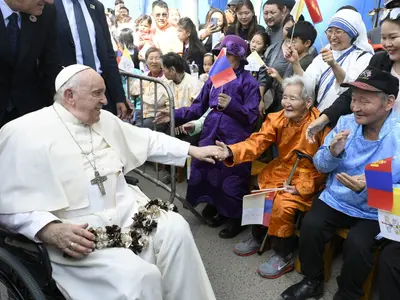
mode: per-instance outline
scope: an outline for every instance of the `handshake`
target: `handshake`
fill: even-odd
[[[232,156],[232,153],[228,147],[224,143],[217,141],[216,142],[216,146],[208,146],[200,147],[190,146],[188,154],[192,157],[202,161],[208,162],[214,164],[215,164],[215,161],[223,161],[227,159],[228,157]]]

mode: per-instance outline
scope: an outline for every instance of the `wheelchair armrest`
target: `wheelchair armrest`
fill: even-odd
[[[139,179],[138,179],[134,177],[125,175],[125,179],[128,184],[136,186],[139,182]]]
[[[37,243],[20,234],[16,234],[0,227],[0,246],[10,252],[27,268],[37,281],[39,285],[42,289],[53,289],[55,285],[52,276],[52,269],[48,252],[44,245],[40,243]]]
[[[10,238],[19,242],[29,244],[36,244],[35,242],[29,239],[23,235],[14,233],[9,231],[2,228],[0,228],[0,236],[3,241],[3,238]]]

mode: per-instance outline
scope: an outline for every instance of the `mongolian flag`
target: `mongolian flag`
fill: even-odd
[[[117,64],[119,64],[124,52],[120,45],[121,44],[117,44],[117,52],[116,54]]]
[[[270,221],[272,212],[273,202],[276,192],[274,191],[270,191],[266,192],[260,192],[251,194],[244,196],[243,201],[242,226],[252,224],[257,225],[269,226]]]
[[[317,0],[305,0],[305,3],[310,14],[311,19],[314,24],[317,24],[323,21],[322,14],[318,4]]]
[[[223,48],[219,54],[217,59],[211,68],[210,73],[209,71],[209,76],[213,84],[214,88],[217,88],[223,86],[223,85],[232,81],[237,78],[235,73],[228,60],[226,56],[226,52]]]
[[[390,212],[392,212],[394,205],[393,176],[392,178],[392,163],[393,157],[385,159],[367,165],[365,169],[366,183],[367,187],[368,199],[368,205],[372,207]]]

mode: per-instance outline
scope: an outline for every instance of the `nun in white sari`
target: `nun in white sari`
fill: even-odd
[[[358,76],[368,65],[373,53],[373,48],[368,42],[366,28],[361,16],[358,12],[348,9],[344,9],[337,12],[332,18],[326,32],[329,43],[313,61],[305,72],[301,67],[298,60],[298,56],[293,49],[289,48],[285,53],[285,57],[293,64],[293,68],[296,74],[302,76],[307,76],[315,88],[316,94],[316,101],[315,105],[321,111],[331,106],[338,96],[347,89],[340,87],[341,83],[354,81]]]

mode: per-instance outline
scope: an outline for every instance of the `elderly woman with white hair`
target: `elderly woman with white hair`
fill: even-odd
[[[342,83],[354,81],[358,76],[368,65],[373,54],[373,48],[368,42],[366,28],[361,16],[358,12],[350,9],[340,9],[332,18],[325,33],[330,44],[322,49],[319,55],[313,61],[309,67],[304,71],[300,65],[300,61],[297,52],[292,46],[287,47],[283,50],[286,59],[292,63],[295,74],[302,76],[307,76],[313,83],[316,93],[317,108],[322,111],[331,106],[332,104],[346,89],[340,86]]]
[[[300,159],[291,181],[287,183],[290,172],[297,158],[297,150],[311,157],[315,154],[323,142],[328,130],[319,133],[315,143],[311,144],[306,140],[305,132],[309,124],[319,116],[319,111],[312,106],[311,89],[305,78],[300,76],[292,76],[283,82],[282,111],[268,114],[259,132],[254,133],[245,141],[228,146],[220,142],[216,143],[223,148],[221,158],[227,166],[234,166],[242,163],[256,160],[274,142],[278,148],[279,156],[266,165],[257,178],[261,189],[270,188],[284,187],[285,189],[275,194],[269,226],[266,231],[258,226],[253,226],[252,233],[248,239],[236,245],[234,251],[240,256],[247,256],[256,253],[260,247],[263,236],[268,231],[274,252],[270,259],[259,267],[258,271],[260,275],[266,278],[276,278],[294,269],[293,253],[295,246],[294,225],[297,212],[310,210],[312,202],[316,194],[323,189],[325,176],[319,173],[309,159]]]

